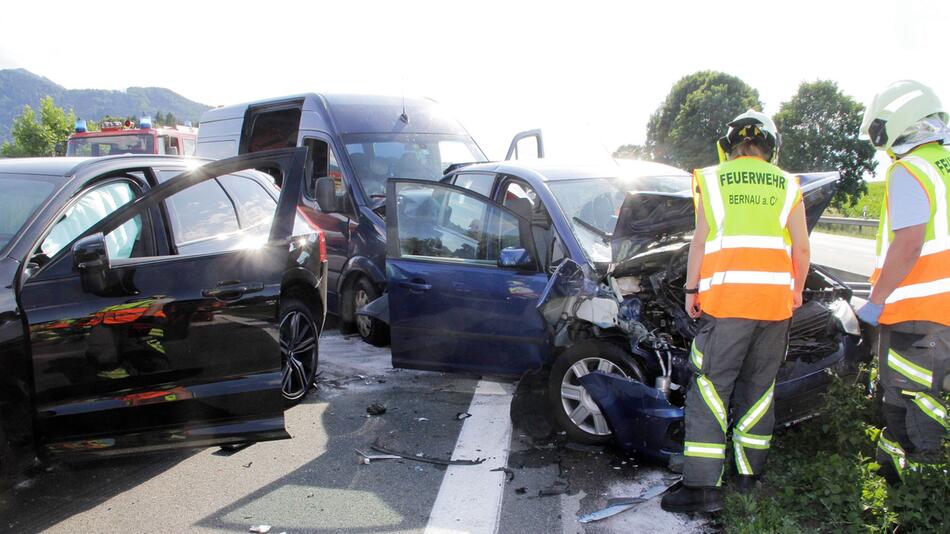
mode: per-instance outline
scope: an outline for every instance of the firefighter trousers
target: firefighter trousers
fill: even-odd
[[[726,449],[726,437],[732,423],[732,448],[737,470],[742,475],[760,475],[768,453],[775,419],[773,401],[775,378],[787,352],[789,320],[767,321],[736,318],[715,318],[704,314],[704,321],[691,347],[690,360],[695,376],[687,395],[685,411],[685,440],[684,485],[692,487],[712,487],[721,485]]]
[[[889,464],[901,476],[905,468],[916,463],[939,463],[942,441],[948,426],[947,407],[943,401],[944,381],[950,367],[950,326],[924,321],[909,321],[892,325],[882,325],[879,343],[879,374],[884,396],[883,414],[886,426],[882,431],[878,443],[878,459],[881,465]]]

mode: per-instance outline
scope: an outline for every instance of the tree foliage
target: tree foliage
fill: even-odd
[[[875,149],[867,142],[857,138],[864,110],[864,106],[842,93],[835,82],[824,80],[801,83],[797,93],[789,101],[782,104],[774,119],[783,141],[779,156],[779,166],[789,171],[807,171],[836,170],[840,172],[842,179],[833,202],[836,207],[853,206],[867,189],[863,178],[865,174],[873,174],[875,166]]]
[[[726,125],[736,116],[750,108],[761,110],[761,105],[757,91],[735,76],[715,71],[701,71],[686,76],[675,83],[666,99],[649,120],[645,149],[654,160],[688,170],[714,164],[718,161],[715,141],[725,133]]]
[[[644,159],[648,160],[651,159],[651,155],[644,145],[626,144],[617,148],[612,155],[614,158],[629,159]]]
[[[75,122],[75,115],[71,109],[68,114],[54,104],[52,97],[47,96],[41,100],[39,118],[38,122],[35,111],[28,105],[24,106],[22,114],[14,119],[11,131],[13,142],[4,142],[0,150],[0,154],[7,157],[29,157],[63,155],[66,140],[73,130]]]

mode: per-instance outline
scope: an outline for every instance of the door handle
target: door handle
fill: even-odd
[[[228,281],[226,282],[219,282],[216,288],[212,289],[204,289],[201,293],[203,297],[221,300],[235,300],[240,298],[246,294],[258,292],[263,290],[263,283],[259,282],[244,283],[238,282]]]
[[[418,293],[430,290],[432,285],[426,283],[421,279],[414,279],[411,281],[401,281],[397,283],[401,287],[409,289],[411,292]]]

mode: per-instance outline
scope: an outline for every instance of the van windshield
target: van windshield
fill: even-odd
[[[432,180],[439,180],[448,166],[457,163],[482,162],[488,160],[470,138],[465,136],[434,134],[352,134],[344,136],[345,148],[355,173],[368,197],[381,198],[385,196],[386,180],[393,177]]]

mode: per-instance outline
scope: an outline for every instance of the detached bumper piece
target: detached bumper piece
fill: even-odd
[[[580,377],[579,381],[600,408],[614,434],[616,444],[626,451],[633,452],[665,464],[671,455],[683,453],[684,409],[671,404],[661,391],[635,380],[599,372],[595,372]]]

